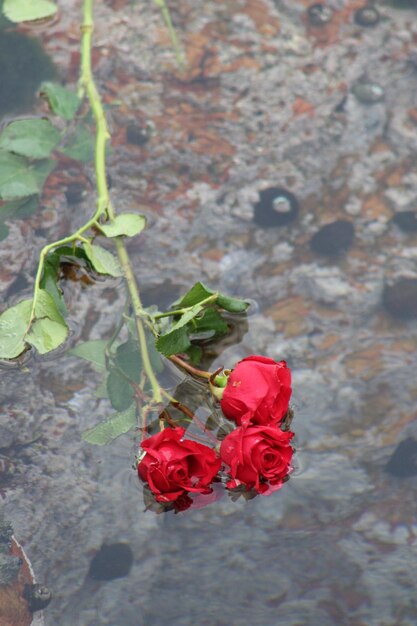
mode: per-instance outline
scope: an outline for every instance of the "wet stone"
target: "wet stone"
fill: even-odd
[[[410,437],[400,442],[387,463],[385,467],[385,471],[393,476],[404,478],[417,475],[417,442],[414,438]]]
[[[126,128],[126,138],[128,143],[136,145],[141,146],[145,145],[150,139],[151,133],[150,127],[146,126],[142,126],[135,123],[129,123]]]
[[[378,11],[374,7],[370,6],[366,6],[357,10],[354,14],[354,20],[357,25],[365,27],[371,27],[376,25],[380,20],[380,15]]]
[[[299,211],[299,204],[297,199],[294,194],[285,189],[277,187],[273,187],[260,191],[260,198],[254,207],[254,223],[263,227],[278,227],[287,225],[295,220]]]
[[[417,232],[417,214],[413,211],[403,211],[398,213],[393,217],[392,222],[401,230],[406,233],[413,233]]]
[[[82,202],[86,196],[86,190],[84,185],[78,182],[74,182],[67,185],[66,191],[65,192],[65,196],[67,200],[68,204],[77,204]]]
[[[314,26],[324,26],[330,22],[333,16],[333,12],[331,8],[321,3],[317,3],[310,6],[307,10],[307,15],[309,23]]]
[[[47,586],[37,583],[29,585],[30,584],[25,585],[24,592],[24,596],[28,604],[29,610],[33,613],[42,610],[48,606],[53,596]]]
[[[0,92],[0,116],[12,111],[17,112],[30,106],[36,91],[42,81],[55,79],[56,71],[52,62],[43,50],[38,41],[18,32],[9,32],[0,30],[0,74],[2,78],[2,84]]]
[[[352,93],[354,94],[358,101],[364,104],[374,104],[379,102],[383,100],[384,96],[384,91],[382,87],[377,84],[370,81],[361,80],[356,83],[352,88]]]
[[[312,250],[318,254],[334,257],[344,254],[352,245],[354,237],[354,227],[352,223],[346,220],[338,220],[324,226],[314,234],[310,241],[310,246]]]
[[[106,581],[126,577],[129,573],[133,563],[133,553],[129,545],[125,543],[115,543],[113,544],[104,544],[93,558],[90,565],[88,576],[95,580]]]
[[[382,300],[383,305],[387,312],[396,318],[403,319],[408,319],[417,317],[417,279],[413,278],[401,278],[391,285],[387,285],[384,289]]]

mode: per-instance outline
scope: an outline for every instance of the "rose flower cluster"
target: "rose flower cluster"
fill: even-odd
[[[250,356],[240,361],[230,373],[222,393],[216,388],[223,416],[234,423],[236,427],[213,447],[184,438],[185,428],[168,427],[144,440],[141,445],[142,450],[137,467],[140,479],[147,484],[156,501],[162,503],[178,503],[177,511],[187,508],[192,501],[188,494],[208,494],[212,492],[211,484],[222,481],[228,490],[245,489],[261,494],[268,494],[280,487],[287,478],[291,469],[293,450],[290,443],[294,433],[280,429],[283,422],[288,413],[291,394],[291,372],[284,361],[278,362],[264,356]]]

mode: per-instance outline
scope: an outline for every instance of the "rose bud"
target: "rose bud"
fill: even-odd
[[[280,424],[288,411],[291,394],[291,373],[285,361],[276,362],[272,359],[261,356],[250,356],[240,361],[232,371],[228,379],[227,384],[220,402],[223,413],[228,418],[233,420],[239,425],[247,423],[262,425]]]
[[[271,490],[271,485],[277,488],[281,485],[291,470],[291,462],[293,454],[293,450],[290,444],[293,435],[291,431],[284,432],[274,426],[256,426],[244,425],[237,428],[225,437],[221,445],[220,452],[221,458],[230,468],[230,475],[232,480],[227,483],[227,488],[234,488],[244,484],[248,490],[254,488],[259,493],[264,493]]]
[[[167,428],[147,439],[140,445],[146,453],[137,466],[139,476],[143,482],[147,482],[157,501],[162,502],[174,501],[187,492],[203,493],[211,493],[210,484],[220,469],[221,460],[217,458],[214,449],[194,441],[182,439],[185,432],[184,428]]]

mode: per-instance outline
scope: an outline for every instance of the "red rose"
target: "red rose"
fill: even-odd
[[[167,428],[159,433],[150,437],[141,444],[146,453],[138,465],[138,474],[143,481],[147,482],[157,501],[162,502],[174,501],[186,492],[211,493],[209,485],[219,470],[222,461],[216,458],[214,450],[202,444],[189,440],[182,440],[185,432],[184,428]]]
[[[270,489],[266,482],[273,486],[280,486],[285,478],[289,474],[293,451],[290,442],[294,434],[290,431],[284,432],[274,426],[258,426],[244,425],[237,428],[225,437],[221,445],[220,452],[221,458],[230,468],[230,475],[233,480],[228,482],[227,487],[233,488],[243,484],[249,489],[255,488],[258,493],[264,493]]]
[[[220,403],[223,412],[226,417],[235,421],[239,425],[247,423],[262,425],[279,424],[288,411],[291,394],[291,373],[285,361],[276,362],[272,359],[261,356],[250,356],[240,361],[230,374]]]

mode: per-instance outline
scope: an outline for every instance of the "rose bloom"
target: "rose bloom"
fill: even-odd
[[[230,468],[230,475],[232,480],[227,483],[227,488],[234,488],[244,484],[248,490],[254,488],[259,494],[272,491],[271,487],[279,488],[291,470],[291,463],[293,452],[290,442],[294,434],[290,431],[284,432],[275,426],[258,426],[244,425],[237,428],[225,437],[221,445],[220,452],[221,458]]]
[[[288,410],[291,393],[291,373],[285,361],[276,362],[272,359],[261,356],[250,356],[240,361],[230,374],[220,403],[225,416],[240,425],[248,423],[259,425],[268,425],[281,423]]]
[[[191,440],[182,440],[185,432],[185,428],[165,428],[163,431],[146,439],[141,446],[146,453],[138,465],[138,474],[142,481],[147,482],[157,501],[162,502],[174,501],[187,492],[203,493],[211,493],[210,485],[220,468],[221,460],[216,457],[215,451],[207,446]]]

